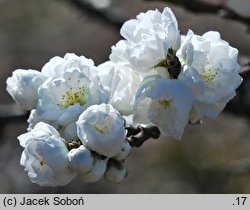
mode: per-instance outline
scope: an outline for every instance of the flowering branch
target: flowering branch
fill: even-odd
[[[142,127],[141,125],[135,126],[129,125],[131,126],[126,127],[127,133],[127,139],[131,147],[140,147],[143,143],[151,138],[156,139],[157,139],[160,137],[161,133],[158,127],[153,125],[145,126],[147,127]]]
[[[127,176],[125,161],[132,147],[141,147],[143,143],[151,138],[156,139],[163,135],[180,139],[189,120],[205,116],[213,118],[218,115],[235,94],[235,90],[243,80],[238,71],[239,67],[237,60],[238,49],[232,47],[225,41],[221,39],[219,32],[210,31],[200,36],[189,30],[187,35],[181,38],[176,18],[171,9],[166,7],[162,13],[158,10],[151,10],[145,13],[140,13],[135,19],[125,22],[121,29],[121,34],[125,39],[120,41],[111,49],[110,60],[97,67],[91,59],[68,52],[63,58],[58,56],[51,59],[40,71],[19,69],[15,70],[7,80],[7,91],[17,103],[25,110],[30,111],[28,132],[18,136],[19,144],[24,148],[20,162],[25,168],[31,181],[42,186],[64,186],[78,176],[85,182],[95,183],[103,177],[108,181],[115,183],[121,183]],[[124,126],[124,113],[138,115],[137,121],[143,124],[136,126]],[[148,126],[143,125],[150,122]]]

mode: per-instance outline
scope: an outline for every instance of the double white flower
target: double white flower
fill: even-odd
[[[78,136],[83,144],[84,145],[99,154],[109,158],[113,157],[118,154],[121,150],[122,146],[126,136],[125,125],[124,120],[117,110],[116,110],[110,105],[104,104],[99,105],[94,105],[90,107],[82,113],[79,117],[78,121],[76,122],[77,126],[77,130]]]
[[[21,157],[20,164],[25,167],[25,170],[28,171],[28,175],[31,181],[37,184],[44,186],[60,186],[68,184],[77,174],[71,170],[69,166],[68,157],[68,150],[65,144],[61,139],[60,134],[51,126],[40,121],[30,132],[20,135],[18,138],[20,142],[20,145],[24,147],[24,150]]]
[[[7,90],[8,92],[16,102],[18,104],[25,110],[31,110],[35,108],[37,104],[38,98],[38,89],[42,83],[46,80],[46,76],[44,76],[41,72],[34,70],[28,70],[18,69],[13,72],[11,77],[8,78],[6,82],[7,84]]]
[[[109,61],[98,66],[98,73],[100,77],[101,82],[104,86],[109,88],[110,92],[110,96],[109,103],[110,104],[122,114],[124,115],[128,115],[133,114],[134,108],[134,97],[143,79],[142,75],[141,75],[137,72],[133,71],[131,68]]]
[[[139,122],[146,123],[153,123],[158,126],[161,132],[165,135],[174,137],[180,139],[183,133],[184,129],[188,122],[189,114],[192,107],[193,100],[192,95],[186,87],[178,80],[168,80],[158,77],[148,77],[143,83],[137,93],[136,98],[137,103],[136,106],[136,112],[135,117]]]
[[[76,132],[76,127],[75,123],[81,113],[88,107],[94,104],[98,104],[107,102],[109,98],[109,91],[103,87],[97,74],[97,70],[92,60],[88,59],[83,56],[79,57],[73,54],[66,54],[64,58],[56,57],[50,60],[42,69],[42,74],[46,75],[48,78],[40,87],[38,91],[38,103],[35,111],[33,111],[29,118],[30,128],[34,127],[35,124],[40,121],[46,122],[55,127],[62,133],[63,137],[73,139],[77,137]]]
[[[201,36],[196,35],[191,31],[189,31],[186,37],[183,37],[182,46],[178,53],[179,58],[183,65],[183,70],[179,77],[180,80],[192,91],[194,99],[194,109],[192,114],[196,115],[195,118],[204,116],[216,117],[223,108],[225,107],[226,103],[236,95],[235,90],[241,83],[242,79],[239,74],[240,67],[237,61],[238,50],[230,46],[226,41],[222,40],[219,33],[217,32],[210,31]]]
[[[151,10],[145,13],[140,13],[137,18],[126,22],[121,29],[121,34],[126,40],[119,41],[116,46],[112,47],[112,53],[110,56],[110,60],[119,65],[137,72],[141,80],[137,80],[139,85],[134,86],[135,90],[134,107],[135,123],[152,123],[158,126],[164,135],[172,136],[176,138],[180,138],[187,123],[192,104],[193,98],[189,91],[180,82],[176,80],[181,70],[176,53],[180,46],[181,42],[178,26],[175,16],[169,8],[165,8],[161,14],[158,10]],[[129,72],[124,69],[119,71]]]
[[[170,49],[176,52],[179,48],[181,43],[180,34],[178,29],[178,25],[175,17],[173,13],[170,8],[165,8],[162,13],[157,10],[151,10],[145,13],[140,13],[137,17],[137,19],[133,19],[128,21],[122,26],[121,30],[121,34],[126,40],[119,41],[116,45],[112,47],[112,52],[110,56],[110,60],[117,63],[127,66],[136,71],[145,73],[149,72],[155,68],[159,64],[166,59]]]
[[[72,149],[69,153],[69,160],[73,168],[78,172],[81,179],[85,182],[91,183],[96,182],[102,178],[105,174],[109,174],[109,177],[105,175],[105,178],[110,181],[110,176],[117,174],[117,171],[114,170],[110,171],[110,167],[107,168],[107,163],[111,161],[117,161],[115,162],[123,161],[127,157],[129,153],[131,148],[129,144],[125,141],[125,137],[126,133],[124,125],[124,120],[120,114],[110,105],[104,104],[99,105],[94,105],[85,110],[79,117],[78,121],[76,122],[77,126],[77,130],[78,136],[81,141],[83,145],[76,149]],[[121,178],[122,175],[119,176],[119,181],[121,181],[126,177]]]

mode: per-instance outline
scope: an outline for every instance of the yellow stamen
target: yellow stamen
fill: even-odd
[[[164,100],[156,99],[155,101],[161,105],[164,109],[166,109],[170,107],[172,102],[171,100]]]
[[[77,91],[73,91],[71,87],[62,97],[60,103],[58,103],[59,106],[63,108],[66,108],[70,106],[78,103],[82,106],[86,103],[87,99],[87,96],[88,90],[86,86],[80,86]]]
[[[218,72],[214,71],[211,70],[211,69],[207,69],[209,70],[206,70],[201,74],[202,78],[205,82],[209,83],[215,79],[218,74]]]
[[[104,123],[101,125],[96,122],[91,123],[91,124],[95,129],[96,131],[104,135],[110,135],[109,127],[110,125],[109,119],[106,119]]]

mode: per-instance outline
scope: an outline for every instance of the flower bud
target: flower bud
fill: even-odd
[[[80,174],[81,179],[85,182],[89,183],[93,183],[99,181],[103,176],[105,172],[107,167],[106,160],[98,159],[100,158],[95,158],[94,165],[93,167],[88,173]]]
[[[127,176],[127,171],[123,164],[120,162],[114,160],[110,160],[108,163],[108,168],[104,175],[106,180],[107,180],[113,183],[119,183],[123,181]]]
[[[26,170],[31,181],[42,186],[49,186],[53,187],[58,186],[62,186],[68,184],[77,175],[69,168],[68,155],[68,150],[64,142],[63,142],[55,129],[47,124],[42,122],[37,124],[33,130],[25,134],[20,135],[18,138],[21,144],[21,145],[25,147],[21,157],[20,164],[25,167],[25,172]]]
[[[76,122],[77,126],[77,130],[78,136],[84,145],[94,151],[101,155],[108,157],[112,157],[119,153],[122,147],[125,137],[126,133],[124,125],[124,120],[118,111],[114,109],[111,105],[103,104],[99,105],[94,105],[90,107],[82,113],[79,117],[78,121]]]
[[[38,98],[38,89],[41,84],[45,81],[46,77],[42,75],[42,73],[38,71],[34,70],[28,70],[18,69],[13,72],[11,77],[8,78],[6,82],[7,84],[7,90],[8,92],[16,102],[18,104],[24,109],[27,110],[31,110],[35,108],[37,104]]]
[[[81,145],[81,146],[75,149],[71,149],[68,154],[69,164],[70,162],[70,167],[75,171],[80,173],[84,173],[88,172],[93,168],[94,162],[93,158],[90,151],[83,145]]]
[[[125,141],[122,146],[121,151],[113,158],[116,159],[118,161],[125,160],[126,158],[129,154],[131,150],[131,148],[130,144],[126,141]]]

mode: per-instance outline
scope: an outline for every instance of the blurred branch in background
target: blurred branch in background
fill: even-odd
[[[247,63],[241,66],[240,73],[240,74],[244,74],[249,72],[250,70],[250,62]]]
[[[241,0],[240,2],[237,0],[144,0],[147,1],[157,1],[170,2],[175,4],[180,5],[186,9],[196,13],[202,13],[206,12],[211,13],[217,13],[220,17],[224,18],[233,19],[237,21],[242,22],[248,25],[248,29],[250,26],[250,4],[249,0]]]
[[[119,11],[111,7],[112,0],[105,0],[101,1],[97,0],[67,0],[65,1],[76,6],[78,9],[87,14],[94,17],[106,22],[120,29],[122,25],[127,19],[125,15],[119,10]]]
[[[234,114],[243,116],[249,120],[250,118],[250,110],[249,112],[250,106],[250,93],[249,89],[250,81],[250,62],[247,63],[241,66],[241,70],[240,71],[243,78],[243,82],[237,90],[237,96],[227,104],[226,109],[228,111]]]

